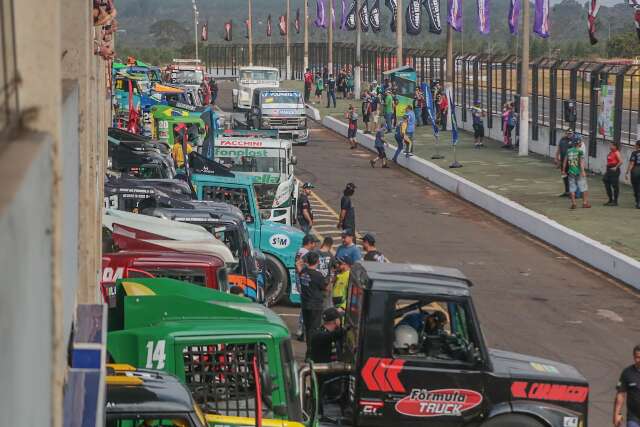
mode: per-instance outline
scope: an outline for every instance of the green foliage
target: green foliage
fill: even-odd
[[[624,33],[613,36],[606,44],[607,51],[610,57],[631,57],[640,56],[640,44],[638,43],[638,39],[635,32],[627,32],[629,33]]]

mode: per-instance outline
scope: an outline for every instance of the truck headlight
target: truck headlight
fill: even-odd
[[[301,118],[299,118],[299,123],[301,127],[306,127],[307,125],[307,118],[305,117]]]

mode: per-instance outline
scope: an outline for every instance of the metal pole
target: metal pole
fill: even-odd
[[[248,18],[249,22],[248,29],[248,60],[249,66],[253,66],[253,50],[252,27],[252,0],[248,0]]]
[[[303,41],[304,46],[303,50],[304,62],[303,66],[305,73],[309,65],[309,56],[308,33],[308,19],[309,21],[308,12],[308,0],[304,0],[304,43]]]
[[[528,156],[529,128],[529,77],[528,73],[529,69],[529,53],[530,23],[529,19],[530,9],[529,1],[523,1],[522,50],[521,80],[520,97],[520,115],[519,120],[520,124],[519,131],[519,156]]]
[[[333,12],[334,14],[333,7],[333,2],[329,1],[329,13],[328,36],[328,61],[327,59],[328,65],[328,70],[330,74],[333,74]]]
[[[361,91],[361,24],[359,14],[360,0],[356,0],[356,48],[354,70],[354,96],[359,98]]]
[[[446,67],[445,84],[444,86],[445,90],[445,94],[449,93],[453,94],[453,90],[454,70],[455,65],[453,55],[453,31],[451,25],[447,25],[447,38]],[[450,125],[451,121],[450,115],[451,109],[450,105],[447,114],[447,125]]]
[[[403,0],[397,0],[396,28],[396,53],[397,61],[396,66],[399,67],[403,65],[403,31],[404,27],[403,24]]]
[[[291,70],[291,64],[290,41],[289,28],[290,6],[290,0],[286,0],[286,22],[285,20],[286,29],[286,79],[292,79]]]
[[[193,9],[194,13],[194,23],[195,45],[195,59],[197,60],[199,59],[198,46],[198,13],[197,6],[195,0],[192,0]]]

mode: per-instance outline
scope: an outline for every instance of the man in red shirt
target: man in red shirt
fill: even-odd
[[[310,95],[314,80],[313,74],[309,68],[307,68],[303,78],[304,78],[304,100],[306,104],[309,100]]]

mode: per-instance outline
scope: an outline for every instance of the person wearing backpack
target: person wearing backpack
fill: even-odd
[[[315,83],[315,93],[316,103],[320,104],[323,90],[324,90],[324,81],[322,77],[321,78],[320,73],[317,73]]]

